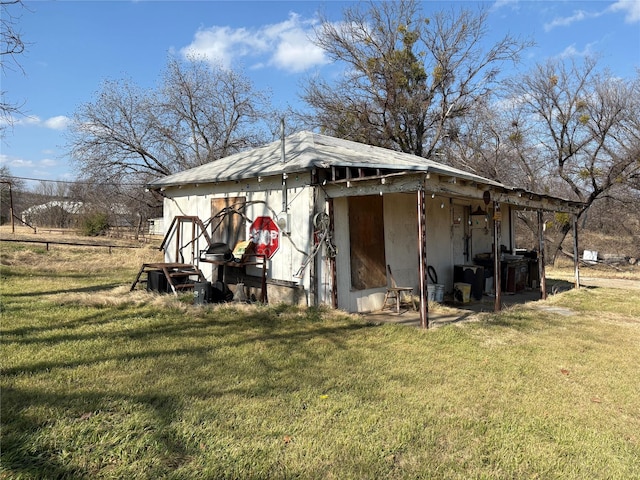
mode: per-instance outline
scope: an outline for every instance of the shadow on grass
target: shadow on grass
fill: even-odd
[[[96,474],[101,468],[112,469],[114,462],[105,457],[112,455],[116,458],[128,449],[134,450],[126,455],[133,462],[149,463],[148,469],[153,469],[146,478],[157,478],[168,475],[197,452],[191,451],[185,443],[178,440],[179,436],[174,434],[170,426],[180,408],[180,403],[173,395],[151,394],[130,395],[75,392],[62,394],[25,389],[5,388],[3,392],[3,402],[6,413],[3,417],[2,471],[11,476],[1,478],[12,478],[23,475],[27,478],[96,479]],[[66,455],[82,454],[83,445],[74,444],[75,438],[66,446],[56,446],[62,439],[53,440],[43,439],[43,432],[49,425],[36,422],[30,416],[23,414],[25,406],[60,411],[61,416],[50,422],[66,423],[68,430],[92,428],[107,435],[113,431],[113,417],[118,421],[126,420],[127,411],[118,411],[118,404],[132,405],[145,413],[152,412],[147,426],[136,431],[128,431],[120,444],[104,447],[112,450],[102,452],[104,456],[92,457],[93,461],[104,465],[93,465],[73,466],[63,460],[64,454],[59,449],[66,449]],[[154,449],[154,457],[136,458],[134,454],[137,447],[136,443],[143,443],[143,450]],[[137,477],[143,472],[129,468],[127,478]],[[11,429],[5,421],[8,412],[11,416]]]
[[[136,411],[152,412],[153,426],[148,428],[137,425],[118,448],[136,448],[128,442],[142,441],[155,447],[151,453],[141,453],[142,459],[133,458],[136,462],[149,463],[149,479],[165,476],[200,452],[172,425],[181,417],[185,399],[194,398],[214,401],[219,397],[229,395],[261,399],[284,394],[309,383],[322,384],[326,374],[320,366],[328,353],[315,351],[305,343],[317,337],[331,344],[331,353],[348,347],[345,342],[352,333],[373,326],[349,321],[325,322],[320,310],[312,310],[308,320],[303,309],[293,309],[287,306],[273,306],[248,312],[211,310],[195,318],[175,318],[179,311],[169,312],[169,317],[135,326],[124,324],[122,330],[107,332],[109,341],[117,342],[127,348],[126,339],[148,339],[138,351],[125,353],[104,353],[99,350],[67,359],[27,362],[1,371],[5,381],[13,384],[12,377],[34,378],[34,386],[59,372],[79,369],[84,372],[91,365],[116,363],[112,370],[142,369],[132,375],[144,375],[143,369],[162,364],[167,373],[158,384],[141,385],[137,392],[127,393],[130,384],[94,388],[89,391],[80,388],[61,393],[58,387],[3,387],[3,438],[2,461],[4,472],[38,478],[91,478],[96,476],[96,466],[69,466],[63,460],[61,449],[83,449],[91,437],[107,427],[99,422],[115,410],[116,419],[130,414],[120,411],[120,404],[128,405]],[[44,330],[14,329],[13,335],[24,337],[4,340],[15,343],[104,341],[106,334],[99,329],[92,332],[55,334],[56,330],[79,328],[88,324],[120,324],[131,319],[132,313],[108,307],[73,322],[73,327],[66,324],[48,327],[52,335],[45,339],[28,338],[33,334],[42,334]],[[87,440],[64,440],[56,425],[62,424],[75,431],[80,423],[93,431],[85,434]],[[215,370],[242,381],[233,383],[210,380]],[[167,312],[154,307],[133,314],[136,318],[145,313],[150,319]],[[43,419],[27,412],[50,410],[55,418]],[[256,351],[250,345],[263,343],[266,348]],[[292,367],[290,358],[295,358],[295,375],[288,374]],[[166,340],[167,349],[157,348],[158,342]],[[135,361],[153,359],[153,364],[143,361],[140,368]],[[246,357],[253,354],[255,358],[247,364]],[[100,461],[93,455],[88,457],[90,462]]]
[[[575,285],[574,283],[566,280],[556,279],[547,279],[547,295],[553,295],[574,289]]]
[[[112,289],[123,285],[125,284],[121,283],[114,283],[94,285],[85,287],[71,288],[62,288],[54,290],[40,291],[35,292],[38,295],[52,295],[66,293],[94,293]],[[23,297],[34,297],[34,292],[21,292],[19,293],[11,293],[9,296],[18,298]]]
[[[327,356],[348,348],[348,340],[352,333],[373,326],[350,320],[326,321],[322,309],[301,309],[282,304],[251,309],[213,308],[199,311],[149,305],[81,306],[78,316],[65,317],[65,310],[74,306],[45,301],[40,297],[61,293],[88,293],[109,290],[123,283],[108,283],[68,289],[63,287],[66,279],[72,278],[100,282],[100,275],[35,273],[34,285],[42,282],[42,277],[52,278],[48,291],[14,291],[4,295],[2,309],[11,318],[23,319],[19,324],[2,329],[2,342],[14,349],[25,349],[11,364],[2,362],[2,441],[0,477],[53,478],[95,478],[102,468],[126,470],[125,478],[137,473],[126,463],[144,464],[146,479],[167,476],[199,453],[186,436],[176,429],[186,401],[194,399],[212,400],[226,395],[262,399],[284,394],[307,384],[322,385],[329,374],[323,371],[322,364]],[[131,448],[129,436],[142,438],[149,452],[141,450],[116,459],[114,464],[99,464],[107,460],[85,451],[105,447],[94,444],[101,434],[109,435],[107,428],[123,434],[121,449]],[[121,426],[136,412],[151,412],[152,424]],[[112,373],[110,382],[96,383],[92,376]],[[30,353],[49,350],[48,358]],[[3,269],[3,276],[13,276],[13,270]],[[77,378],[67,387],[60,383]],[[313,345],[315,339],[321,339],[320,347]],[[240,381],[220,381],[217,377]]]
[[[13,342],[25,344],[34,343],[52,343],[64,341],[80,340],[84,338],[89,338],[93,335],[83,335],[73,334],[55,335],[39,338],[29,337],[33,335],[60,330],[67,331],[82,326],[96,326],[111,323],[119,319],[130,319],[133,313],[145,316],[144,312],[136,312],[130,303],[116,307],[93,307],[97,312],[91,315],[81,317],[74,320],[62,320],[54,325],[48,324],[44,325],[40,324],[36,325],[22,326],[14,328],[0,328],[3,340],[7,342]],[[18,304],[5,297],[0,303],[2,313],[6,315],[23,316],[33,316],[33,302],[22,302]],[[84,292],[95,292],[112,289],[120,285],[104,285],[104,288],[93,287],[89,290],[85,289],[76,289],[67,293]],[[114,315],[113,311],[122,311],[121,315]],[[53,319],[54,315],[51,311],[49,316]],[[29,298],[33,299],[35,295],[31,294]],[[41,295],[49,295],[50,293],[45,292]],[[4,327],[8,322],[4,322]]]

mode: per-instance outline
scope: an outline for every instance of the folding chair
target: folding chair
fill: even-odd
[[[400,314],[400,306],[403,294],[405,295],[409,295],[413,306],[415,311],[417,309],[414,302],[413,293],[413,287],[399,287],[394,279],[390,265],[387,265],[388,279],[390,286],[387,287],[387,292],[386,292],[382,308],[384,310],[390,300],[394,300],[395,302],[396,313]]]

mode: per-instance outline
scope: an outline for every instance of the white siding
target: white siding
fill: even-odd
[[[350,260],[349,237],[348,204],[348,199],[345,197],[334,199],[334,240],[337,248],[336,263],[336,275],[338,304],[338,308],[348,311],[357,311],[354,299],[351,294],[351,275]]]
[[[426,202],[426,209],[427,223],[426,227],[427,245],[426,254],[427,260],[427,264],[433,267],[437,276],[437,282],[444,285],[447,292],[452,291],[453,285],[452,237],[451,218],[451,207],[449,198],[436,196],[432,199],[431,195],[427,195]]]
[[[190,186],[186,187],[167,189],[164,205],[164,217],[165,229],[169,227],[175,216],[198,216],[205,224],[211,217],[211,198],[245,197],[248,205],[244,213],[251,221],[260,216],[268,216],[274,218],[282,211],[282,187],[280,178],[263,179],[253,179],[241,182],[228,182],[217,185]],[[279,248],[268,263],[268,278],[302,284],[307,291],[309,287],[309,273],[307,268],[302,279],[293,277],[305,259],[304,252],[310,252],[311,244],[311,233],[309,228],[310,194],[311,187],[305,185],[304,179],[298,176],[288,179],[288,204],[291,221],[290,234],[281,233],[279,239]],[[196,259],[199,255],[196,250],[206,250],[206,242],[203,238],[194,249],[188,248],[183,249],[184,259],[175,257],[175,233],[165,249],[165,262],[181,261],[190,262],[190,256],[195,253]],[[181,234],[183,244],[191,240],[191,225],[186,223]],[[213,266],[202,262],[201,267],[209,280],[213,279]],[[245,226],[248,239],[249,237],[250,221]],[[247,273],[258,274],[258,270]]]
[[[410,286],[414,288],[414,292],[418,292],[419,281],[417,267],[419,263],[417,219],[417,193],[410,194],[389,194],[384,197],[385,245],[386,262],[391,268],[397,284],[401,286]]]

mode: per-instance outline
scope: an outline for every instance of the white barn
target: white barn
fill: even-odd
[[[381,309],[387,290],[387,265],[391,267],[397,284],[413,287],[421,300],[422,326],[428,326],[427,286],[437,281],[428,274],[434,272],[447,293],[453,290],[455,265],[472,265],[479,255],[494,265],[497,309],[501,290],[501,261],[513,260],[515,254],[513,212],[517,209],[560,211],[575,214],[581,204],[515,188],[417,156],[304,131],[288,136],[282,140],[156,180],[147,186],[164,195],[165,261],[197,264],[208,280],[215,280],[219,264],[202,261],[208,242],[198,229],[206,230],[212,241],[225,242],[232,250],[238,241],[252,238],[262,245],[269,256],[264,274],[270,300],[299,302],[309,305],[327,304],[349,312],[367,312]],[[261,269],[249,266],[244,273],[251,277],[260,277]],[[544,283],[544,264],[540,262],[539,282]],[[544,253],[543,234],[540,226],[540,253]],[[265,217],[269,218],[274,221],[265,228]]]

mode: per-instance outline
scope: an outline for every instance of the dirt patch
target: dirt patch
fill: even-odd
[[[554,306],[541,303],[533,303],[533,308],[546,312],[562,316],[572,316],[576,313],[574,311],[568,308]]]

